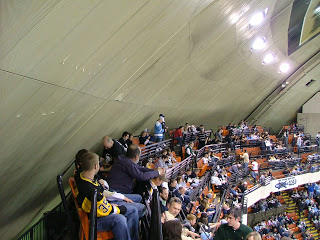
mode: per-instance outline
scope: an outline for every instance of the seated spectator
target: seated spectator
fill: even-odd
[[[91,208],[91,196],[94,189],[98,190],[97,199],[97,230],[112,231],[116,239],[133,239],[138,240],[138,218],[137,209],[133,207],[131,208],[127,208],[123,206],[113,206],[106,200],[105,191],[100,182],[95,179],[95,175],[99,172],[99,156],[91,152],[84,154],[81,160],[83,171],[75,176],[78,191],[77,200],[78,203],[84,211],[89,213]]]
[[[173,193],[177,188],[177,180],[175,179],[170,179],[169,191]]]
[[[120,143],[116,140],[113,141],[111,137],[107,136],[105,136],[102,141],[102,142],[104,149],[102,155],[102,156],[105,160],[106,164],[113,165],[114,162],[117,161],[119,156],[127,154],[124,148],[121,143]]]
[[[129,133],[129,137],[126,142],[126,143],[128,147],[134,143],[132,142],[134,137],[133,138],[133,134]]]
[[[148,136],[147,137],[147,132],[143,131],[142,131],[139,137],[139,143],[143,145],[149,145],[154,143],[150,141],[150,138],[152,137]]]
[[[167,188],[163,187],[159,186],[161,187],[158,187],[159,193],[159,199],[161,204],[165,210],[166,211],[168,211],[167,203],[169,196],[169,192]]]
[[[203,164],[208,164],[208,166],[213,166],[215,163],[210,160],[212,159],[209,159],[209,153],[205,152],[203,158],[202,156],[203,162]]]
[[[208,217],[206,213],[202,213],[200,218],[198,222],[198,225],[197,232],[199,232],[202,239],[207,239],[211,240],[213,239],[213,235],[211,226],[217,226],[217,223],[209,223]]]
[[[239,184],[238,190],[239,189],[241,193],[244,193],[247,189],[247,182],[245,181],[242,183],[241,181]]]
[[[283,172],[284,175],[290,174],[290,171],[288,167],[287,166]]]
[[[172,152],[170,148],[166,148],[165,150],[167,151],[168,158],[168,162],[171,163],[172,166],[173,164],[178,162],[174,157]]]
[[[168,221],[163,224],[162,229],[163,236],[163,240],[181,240],[182,230],[182,226],[180,222],[176,220],[171,220],[173,221]]]
[[[77,172],[80,172],[78,173],[82,172],[81,161],[82,156],[87,153],[90,152],[86,149],[82,149],[78,151],[75,157],[75,163]]]
[[[129,132],[125,131],[126,132],[123,132],[121,139],[120,137],[118,141],[121,145],[122,144],[123,147],[126,152],[128,148],[127,140],[129,139],[129,134],[130,136]]]
[[[158,168],[163,168],[167,169],[168,167],[169,166],[165,163],[168,161],[168,155],[162,155],[155,164],[155,167]]]
[[[255,232],[251,232],[247,235],[246,239],[249,240],[262,240],[261,236],[258,232],[254,231]]]
[[[151,135],[149,130],[147,127],[144,131],[146,132],[146,136],[147,138],[150,137],[150,139],[149,140],[153,143],[155,143],[155,137]]]
[[[169,201],[168,206],[169,210],[165,212],[165,222],[173,220],[177,220],[177,215],[179,214],[182,207],[182,203],[180,199],[176,197],[172,197]],[[183,231],[181,236],[183,240],[192,240],[192,238],[199,237],[200,237],[198,234],[194,233],[191,231],[185,229],[185,231]],[[191,238],[186,237],[188,236],[191,236]]]
[[[180,175],[178,176],[177,176],[176,180],[177,178],[177,188],[181,187],[185,187],[186,189],[186,182],[184,181],[182,176]]]
[[[211,178],[211,184],[214,185],[215,188],[221,190],[225,188],[226,188],[226,182],[220,180],[219,176],[218,178],[218,173],[216,170],[213,174],[213,176]]]
[[[211,150],[209,153],[209,157],[208,155],[209,161],[216,163],[214,162],[216,162],[221,159],[221,158],[214,155],[215,154],[214,151]]]
[[[195,188],[196,187],[198,186],[200,181],[198,177],[198,175],[200,171],[199,169],[194,169],[194,171],[193,171],[188,179],[189,184],[190,182],[191,187]]]
[[[173,196],[179,198],[181,200],[182,204],[182,208],[186,216],[189,211],[189,208],[187,207],[190,202],[190,201],[189,197],[185,194],[186,192],[186,188],[184,187],[179,187],[178,189],[173,192]]]
[[[137,163],[139,162],[139,158],[141,154],[140,148],[136,144],[132,144],[128,149],[126,156],[119,156],[119,160],[113,166],[108,175],[107,179],[111,189],[115,190],[121,193],[128,194],[133,192],[133,187],[134,179],[141,181],[147,181],[154,178],[164,174],[164,169],[159,169],[155,170],[139,166]]]
[[[197,217],[193,214],[188,214],[187,216],[187,220],[185,220],[182,222],[183,228],[185,228],[190,231],[195,232],[195,228],[197,225]]]
[[[231,174],[235,174],[239,172],[239,168],[241,168],[241,164],[236,164],[232,165],[229,169],[229,171]]]

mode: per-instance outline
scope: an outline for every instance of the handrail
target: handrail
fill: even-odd
[[[216,223],[219,219],[221,212],[222,208],[222,204],[224,203],[226,195],[230,189],[230,185],[228,185],[226,189],[224,191],[221,197],[219,205],[216,207],[216,211],[215,215],[212,220],[213,223]]]
[[[181,170],[185,170],[190,164],[192,162],[192,158],[194,157],[190,156],[189,157],[176,164],[175,165],[175,166],[167,170],[166,175],[167,179],[171,179],[171,178],[176,176],[180,171],[181,173]]]
[[[71,167],[74,163],[75,165],[75,160],[73,160],[63,172],[57,176],[57,183],[59,192],[62,202],[63,207],[64,207],[71,230],[72,236],[75,236],[75,231],[72,219],[71,214],[69,210],[65,193],[62,181],[62,178]]]
[[[141,164],[143,160],[148,158],[151,157],[156,157],[160,156],[161,152],[162,151],[157,151],[157,149],[163,149],[163,147],[170,147],[171,139],[170,139],[156,143],[151,144],[141,148],[141,155],[139,161],[140,165]]]
[[[258,189],[262,187],[265,187],[260,185],[262,184],[258,184],[256,185],[249,190],[245,192],[245,196],[246,196],[251,193],[254,192]],[[312,173],[309,171],[305,171],[300,174],[296,175],[292,175],[288,174],[283,177],[284,178],[271,179],[274,180],[279,180],[284,179],[288,177],[300,176],[305,174]],[[271,184],[271,180],[270,182],[267,183],[267,181],[265,186],[267,186]],[[320,172],[320,170],[316,171],[319,172]],[[303,184],[307,184],[305,183],[300,183]]]
[[[94,189],[93,194],[92,192],[91,207],[89,219],[90,221],[89,228],[89,240],[96,240],[97,238],[97,189]]]

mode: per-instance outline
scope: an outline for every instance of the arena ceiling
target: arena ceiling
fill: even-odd
[[[131,131],[135,135],[145,128],[152,129],[159,113],[165,114],[167,125],[172,128],[187,122],[215,129],[220,125],[238,122],[242,119],[278,130],[282,124],[294,121],[301,105],[319,91],[320,58],[319,17],[316,12],[320,1],[284,0],[93,0],[23,0],[2,0],[0,4],[0,82],[1,86],[0,119],[1,187],[0,234],[6,239],[14,238],[30,223],[59,201],[55,178],[73,158],[74,154],[80,149],[100,150],[100,140],[105,134],[118,138],[123,130]],[[265,17],[260,25],[249,25],[251,18],[259,11],[263,12]],[[264,38],[262,49],[252,49],[253,43],[259,37]],[[262,64],[267,53],[275,56],[270,64]],[[288,72],[278,72],[282,63],[288,64]],[[305,86],[311,79],[316,80],[311,86]]]

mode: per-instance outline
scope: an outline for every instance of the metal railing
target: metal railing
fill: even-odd
[[[167,179],[175,178],[178,175],[184,171],[189,168],[193,161],[193,157],[191,156],[187,158],[176,164],[175,165],[175,166],[167,170],[166,175]]]
[[[44,214],[38,221],[27,230],[19,237],[18,236],[17,240],[59,240],[63,238],[67,230],[69,230],[65,227],[69,225],[66,222],[66,218],[62,203],[60,203],[60,204],[50,211],[45,213]]]
[[[167,139],[169,140],[162,141],[157,143],[151,144],[141,148],[141,155],[139,160],[139,164],[141,164],[143,160],[150,158],[156,158],[160,156],[161,156],[162,150],[167,147],[170,147],[171,141],[171,139]]]
[[[92,194],[91,204],[91,208],[89,216],[90,223],[89,226],[89,239],[87,240],[96,240],[97,238],[97,189],[94,189],[93,193]]]
[[[59,192],[66,215],[67,221],[71,230],[72,237],[73,236],[75,236],[75,231],[73,222],[70,211],[68,205],[67,200],[67,196],[65,195],[65,191],[63,185],[62,179],[63,177],[70,168],[75,164],[75,160],[73,160],[63,172],[57,176],[57,184]],[[67,194],[70,195],[71,191]]]

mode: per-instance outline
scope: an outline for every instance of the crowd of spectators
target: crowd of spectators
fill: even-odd
[[[109,136],[105,136],[102,140],[103,151],[101,157],[86,150],[79,151],[76,157],[78,169],[75,177],[79,192],[77,199],[84,211],[90,212],[90,202],[89,195],[93,189],[98,189],[99,196],[98,203],[98,209],[102,211],[98,218],[98,230],[112,230],[116,239],[139,239],[138,232],[139,220],[143,219],[148,213],[146,205],[151,204],[153,191],[158,190],[159,194],[162,217],[164,239],[225,239],[235,236],[245,238],[256,239],[254,234],[248,235],[252,230],[240,222],[241,211],[243,196],[248,189],[248,183],[237,178],[235,181],[231,181],[232,176],[241,174],[242,178],[247,177],[250,171],[249,164],[251,162],[251,175],[255,183],[259,175],[259,165],[253,158],[250,162],[250,155],[245,150],[237,162],[233,163],[230,167],[216,165],[221,158],[216,155],[214,149],[203,153],[202,161],[210,167],[214,167],[211,171],[210,180],[212,187],[212,193],[216,190],[220,190],[220,197],[225,193],[225,198],[221,204],[222,218],[216,223],[212,223],[213,218],[218,211],[211,193],[204,196],[198,196],[199,205],[189,197],[201,181],[199,170],[191,166],[182,174],[169,180],[166,177],[166,171],[178,162],[170,148],[166,147],[159,149],[160,157],[156,159],[148,159],[142,163],[142,166],[138,164],[141,153],[139,146],[133,143],[133,136],[126,130],[118,140],[113,139]],[[185,146],[186,157],[197,156],[197,152],[194,141],[189,141],[186,145],[186,136],[190,133],[196,133],[197,150],[209,144],[227,143],[229,148],[225,151],[227,155],[238,146],[245,146],[251,140],[258,141],[262,150],[278,152],[286,149],[287,145],[284,137],[284,144],[280,141],[274,144],[267,131],[263,131],[257,126],[249,127],[245,121],[241,121],[238,125],[229,124],[225,129],[219,127],[212,137],[207,134],[203,125],[197,127],[187,123],[174,131],[172,137],[178,146]],[[154,143],[163,141],[168,130],[165,121],[165,116],[161,113],[154,127],[154,136],[151,136],[148,129],[142,131],[138,139],[140,144],[146,146]],[[256,226],[255,230],[260,233],[271,232],[275,235],[284,236],[291,235],[286,227],[287,222],[287,215],[269,219],[267,226]],[[308,191],[308,199],[301,199],[300,193],[295,193],[298,204],[309,209],[309,217],[320,227],[318,202],[308,201],[313,186],[314,198],[319,197],[319,187],[312,185]],[[258,212],[282,206],[274,195],[265,200],[261,200],[253,208]],[[297,165],[290,173],[295,175],[304,168]],[[270,157],[267,161],[283,161],[275,155]],[[303,139],[303,133],[298,132],[296,144],[300,144],[299,138]],[[293,156],[287,155],[285,159],[289,160]],[[114,223],[119,223],[122,227],[118,228]],[[236,182],[229,187],[229,182]],[[306,143],[301,140],[301,146]],[[289,133],[285,131],[284,136]],[[145,202],[142,197],[146,197]]]

